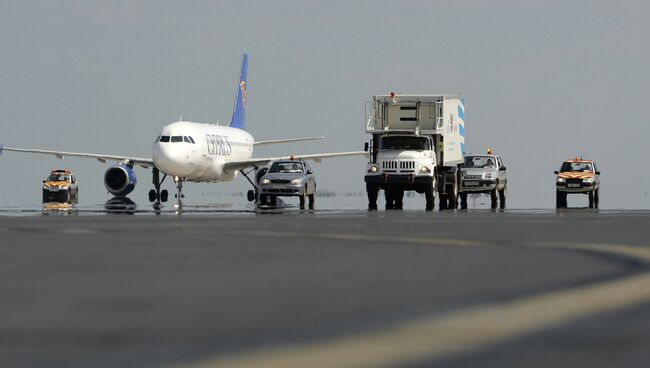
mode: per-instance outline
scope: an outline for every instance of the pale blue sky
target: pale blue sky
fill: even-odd
[[[309,135],[326,135],[325,141],[255,151],[257,157],[280,153],[359,150],[367,138],[363,130],[364,104],[373,95],[394,91],[408,93],[463,93],[466,98],[467,150],[478,154],[490,146],[503,155],[510,175],[510,207],[552,207],[554,203],[554,171],[564,159],[578,155],[597,160],[602,172],[601,208],[649,208],[650,172],[643,163],[650,158],[646,142],[650,132],[646,110],[650,102],[650,1],[547,1],[534,3],[514,1],[267,1],[35,1],[3,2],[0,18],[1,63],[0,68],[0,141],[8,146],[147,156],[160,127],[179,118],[200,122],[229,121],[242,51],[250,53],[247,128],[258,140]],[[102,183],[106,164],[76,159],[61,161],[45,156],[6,153],[0,160],[4,180],[0,186],[0,203],[38,203],[41,180],[53,166],[75,169],[82,183],[81,200],[100,204],[108,198]],[[331,160],[315,167],[322,190],[363,192],[364,159]],[[248,190],[246,182],[240,178],[232,185],[187,185],[188,201],[202,202],[201,193]],[[131,197],[144,205],[151,177],[148,171],[140,169],[138,187]]]

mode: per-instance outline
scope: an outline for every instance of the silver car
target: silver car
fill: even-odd
[[[313,209],[315,200],[316,186],[315,176],[309,164],[303,161],[295,160],[288,160],[286,161],[276,161],[271,164],[267,172],[261,178],[259,183],[260,189],[260,194],[259,201],[260,205],[268,205],[275,206],[277,196],[297,196],[300,200],[300,208],[304,209],[307,197],[309,201],[309,209]]]
[[[500,156],[489,153],[486,155],[478,155],[466,156],[465,161],[460,170],[460,185],[461,209],[467,209],[467,193],[486,193],[490,194],[491,200],[491,209],[497,209],[497,198],[501,209],[505,209],[506,200],[507,184],[506,169]]]

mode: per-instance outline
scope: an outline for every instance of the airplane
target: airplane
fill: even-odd
[[[183,182],[221,182],[234,180],[240,172],[254,187],[247,193],[250,201],[256,200],[258,189],[257,182],[261,177],[262,170],[257,170],[276,160],[311,160],[319,162],[326,158],[367,155],[366,151],[356,151],[254,158],[253,149],[257,146],[321,139],[324,137],[312,137],[255,141],[252,135],[245,130],[245,118],[247,94],[247,75],[248,55],[244,52],[231,122],[228,126],[182,121],[174,122],[163,127],[152,147],[152,158],[144,158],[128,156],[5,147],[0,144],[0,155],[5,151],[53,155],[58,158],[72,157],[96,159],[104,164],[108,161],[117,162],[104,173],[104,183],[107,190],[116,197],[125,197],[135,189],[137,179],[134,169],[135,165],[152,170],[152,181],[154,188],[149,191],[149,201],[158,203],[167,201],[168,193],[165,189],[161,191],[161,186],[166,177],[172,177],[176,185],[178,203],[184,197],[182,190]],[[254,182],[248,175],[253,172],[257,174]]]

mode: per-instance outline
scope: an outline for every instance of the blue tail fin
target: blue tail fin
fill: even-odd
[[[245,129],[245,115],[247,92],[247,71],[248,55],[244,52],[243,57],[241,72],[237,90],[236,98],[231,122],[230,125],[231,127],[241,129]]]

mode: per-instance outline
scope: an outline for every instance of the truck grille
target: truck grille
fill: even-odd
[[[415,161],[407,160],[388,160],[386,161],[382,161],[382,168],[384,171],[393,172],[401,171],[402,172],[415,172]]]
[[[286,179],[273,179],[272,178],[271,183],[278,184],[286,184],[290,183],[290,180]]]

